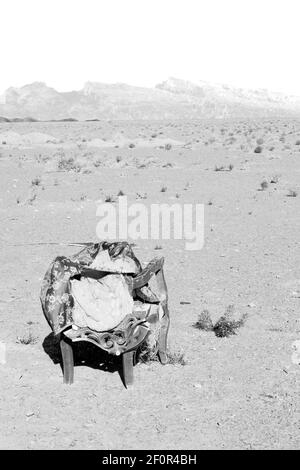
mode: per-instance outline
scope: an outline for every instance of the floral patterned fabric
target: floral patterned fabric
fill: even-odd
[[[141,271],[141,264],[135,256],[130,245],[126,242],[117,242],[115,243],[104,242],[96,244],[88,243],[84,249],[70,258],[62,256],[57,257],[51,264],[45,275],[42,285],[40,297],[44,313],[49,324],[55,334],[59,334],[68,327],[74,324],[73,316],[74,300],[71,290],[71,279],[75,277],[79,279],[81,275],[86,275],[85,272],[93,262],[98,253],[103,250],[107,250],[111,259],[129,258],[135,262],[137,272]],[[123,276],[130,285],[130,276]]]

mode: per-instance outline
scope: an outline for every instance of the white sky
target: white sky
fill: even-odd
[[[300,0],[0,0],[0,94],[9,86],[19,86],[36,81],[43,81],[61,91],[80,89],[86,81],[115,82],[124,82],[135,85],[151,86],[172,76],[196,81],[203,80],[247,87],[267,88],[300,95]]]

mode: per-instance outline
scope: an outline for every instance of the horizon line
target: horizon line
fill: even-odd
[[[81,88],[72,88],[65,90],[60,90],[54,86],[48,85],[46,81],[40,80],[35,80],[24,84],[20,86],[9,86],[1,92],[0,90],[0,96],[5,94],[5,92],[12,88],[15,89],[20,89],[31,85],[38,84],[42,84],[49,88],[51,88],[59,93],[64,93],[79,92],[83,90],[86,85],[90,83],[94,84],[107,85],[113,86],[114,85],[125,85],[134,88],[142,88],[152,90],[156,89],[158,85],[165,82],[169,80],[176,80],[189,83],[197,86],[201,87],[201,83],[212,86],[228,87],[232,89],[248,91],[264,91],[273,94],[284,95],[286,96],[300,98],[300,92],[299,94],[291,92],[274,90],[274,89],[263,87],[254,87],[233,85],[225,82],[220,82],[204,80],[195,80],[170,76],[169,77],[158,82],[154,86],[139,85],[126,82],[122,81],[104,81],[88,80],[84,82]]]

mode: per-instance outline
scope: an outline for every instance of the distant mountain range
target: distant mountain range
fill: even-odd
[[[168,119],[242,118],[279,117],[300,117],[300,97],[271,92],[264,89],[254,90],[249,90],[223,85],[212,84],[205,82],[194,83],[176,78],[170,78],[152,88],[147,88],[132,86],[124,84],[107,84],[92,82],[87,82],[81,91],[59,92],[42,82],[35,82],[19,88],[8,88],[0,98],[0,121],[68,120],[137,119],[161,120]]]

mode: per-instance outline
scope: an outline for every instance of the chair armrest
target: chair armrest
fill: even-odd
[[[135,277],[133,279],[133,289],[141,288],[142,287],[148,284],[149,281],[153,275],[158,273],[162,268],[164,263],[164,259],[163,257],[161,258],[155,258],[149,262],[147,266]]]

